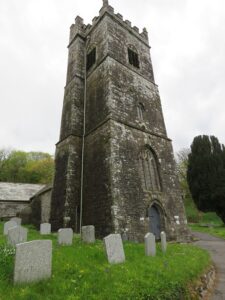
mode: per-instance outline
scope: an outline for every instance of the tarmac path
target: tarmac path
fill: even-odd
[[[215,237],[205,233],[196,232],[192,232],[194,236],[194,237],[198,239],[199,240],[193,243],[208,251],[210,254],[215,265],[217,272],[217,280],[215,288],[210,298],[210,300],[225,300],[225,240]]]

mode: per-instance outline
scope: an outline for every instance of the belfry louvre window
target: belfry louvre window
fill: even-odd
[[[96,48],[94,48],[89,54],[88,52],[86,66],[87,71],[95,64],[96,60]]]
[[[152,191],[161,191],[161,187],[159,174],[157,161],[155,156],[151,149],[150,150],[147,146],[145,149],[143,149],[139,155],[139,166],[141,174],[142,183],[145,190]]]
[[[139,63],[138,54],[129,48],[128,49],[128,53],[129,63],[134,66],[134,67],[139,68]]]

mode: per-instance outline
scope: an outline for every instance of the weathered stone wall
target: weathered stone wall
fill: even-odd
[[[133,71],[133,72],[137,73],[151,81],[154,82],[154,78],[152,66],[149,49],[150,49],[147,41],[143,42],[137,35],[132,33],[133,32],[128,32],[127,28],[122,25],[116,18],[111,16],[107,16],[107,24],[108,46],[108,53],[110,57],[111,57]],[[128,50],[127,50],[130,46],[136,50],[139,56],[140,68],[136,68],[129,63],[128,56]]]
[[[71,136],[61,142],[57,145],[55,163],[56,163],[55,176],[53,187],[52,195],[51,208],[51,214],[50,221],[52,225],[52,229],[55,230],[64,226],[65,226],[64,218],[70,218],[66,225],[74,227],[77,223],[76,216],[76,206],[78,207],[80,203],[80,183],[81,161],[81,137]]]
[[[84,192],[83,215],[83,225],[94,225],[96,230],[96,235],[100,237],[104,236],[114,231],[112,220],[111,209],[112,204],[111,185],[111,144],[110,140],[111,134],[111,130],[109,121],[86,137],[85,142],[84,181]]]
[[[162,219],[162,224],[169,238],[171,239],[175,238],[182,233],[186,235],[186,220],[182,201],[175,171],[175,167],[171,145],[171,142],[167,139],[156,136],[122,124],[115,121],[111,121],[111,149],[112,153],[111,158],[111,189],[113,201],[114,221],[116,232],[126,231],[129,238],[132,239],[143,240],[144,234],[149,231],[149,225],[148,208],[154,203],[160,206],[163,212]],[[159,162],[159,170],[162,188],[162,191],[148,191],[144,189],[139,168],[139,163],[138,159],[140,151],[145,145],[149,145],[154,151]],[[177,224],[174,216],[179,216],[179,224]]]
[[[158,89],[156,85],[120,63],[109,57],[106,62],[108,65],[110,82],[109,84],[110,96],[109,107],[112,118],[130,126],[149,133],[157,134],[166,138],[166,132]],[[139,120],[137,112],[137,107],[140,102],[144,105],[143,120]]]
[[[41,194],[40,193],[41,209],[41,223],[49,223],[50,219],[51,201],[51,197],[52,191],[50,188],[49,190]]]
[[[68,85],[65,91],[63,109],[61,126],[60,141],[64,140],[66,138],[71,135],[80,136],[82,135],[83,127],[83,90],[84,86],[83,79],[76,77],[68,84]]]
[[[18,214],[24,209],[31,206],[29,202],[7,201],[0,201],[0,218],[3,219],[8,219],[8,218],[16,216]]]
[[[31,221],[39,230],[41,222],[42,223],[49,223],[50,219],[51,207],[51,201],[52,187],[50,186],[46,186],[46,187],[34,196],[31,200],[31,206],[32,210],[31,217]]]
[[[91,131],[97,127],[103,122],[104,122],[109,115],[111,111],[110,110],[108,98],[109,98],[109,77],[108,66],[105,60],[101,65],[97,67],[93,73],[91,73],[87,80],[87,91],[86,114],[86,131],[87,135]]]
[[[55,230],[65,226],[69,226],[73,228],[77,231],[78,217],[78,213],[80,201],[80,189],[81,167],[81,147],[83,131],[83,122],[84,80],[84,49],[85,41],[82,35],[82,21],[78,18],[76,21],[76,26],[71,26],[68,60],[67,79],[64,96],[63,109],[61,123],[60,140],[57,145],[55,157],[56,165],[51,204],[51,212],[50,221],[52,225],[52,229]]]

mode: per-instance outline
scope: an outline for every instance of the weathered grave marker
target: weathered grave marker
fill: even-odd
[[[165,253],[167,248],[166,233],[165,232],[161,232],[160,237],[161,235],[161,248],[163,253]]]
[[[110,234],[104,238],[104,243],[107,256],[109,263],[113,264],[125,262],[125,257],[122,240],[120,234]]]
[[[13,217],[9,220],[11,221],[15,221],[19,227],[21,225],[22,219],[17,217]]]
[[[52,263],[52,240],[36,240],[28,242],[19,244],[16,245],[16,250],[14,272],[14,284],[33,282],[37,281],[51,277]]]
[[[23,243],[27,241],[27,234],[28,230],[27,229],[22,227],[23,226],[16,226],[18,227],[13,227],[8,230],[7,240],[8,244],[12,246],[16,246],[16,244]]]
[[[146,256],[155,256],[156,254],[156,248],[155,235],[152,233],[147,233],[145,236],[145,252]]]
[[[17,225],[18,224],[14,221],[9,221],[5,223],[4,224],[4,235],[7,235],[8,234],[8,230],[13,227],[16,227]]]
[[[87,243],[94,243],[95,241],[95,227],[92,225],[88,225],[90,226],[83,226],[82,228],[82,232],[81,237],[82,235],[82,240]]]
[[[72,245],[73,237],[73,230],[70,228],[63,228],[58,230],[58,244],[61,245]]]
[[[41,224],[40,225],[40,234],[44,235],[51,234],[51,224],[49,223],[43,223]]]

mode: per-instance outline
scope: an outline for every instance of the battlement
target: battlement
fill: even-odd
[[[75,24],[71,24],[70,43],[76,35],[78,32],[82,35],[87,36],[99,22],[105,13],[107,13],[116,20],[123,26],[135,35],[146,43],[147,42],[148,44],[148,33],[145,27],[142,32],[139,32],[139,28],[135,26],[132,26],[132,23],[128,20],[124,20],[122,15],[120,13],[116,13],[114,12],[114,8],[110,6],[108,0],[103,0],[103,5],[99,12],[99,16],[94,17],[92,20],[92,24],[87,24],[86,26],[83,22],[83,19],[79,16],[78,15],[75,19]]]

